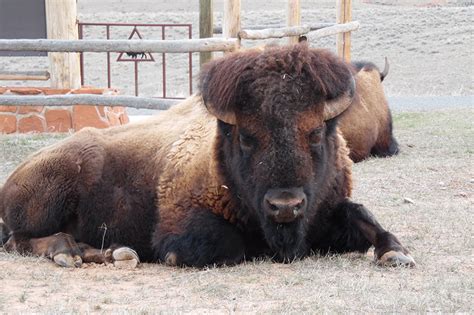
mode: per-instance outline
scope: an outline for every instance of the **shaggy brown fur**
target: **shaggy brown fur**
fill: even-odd
[[[304,45],[271,49],[262,53],[253,51],[235,53],[209,63],[201,76],[201,95],[193,96],[165,113],[144,122],[103,130],[85,129],[62,142],[36,153],[14,171],[0,191],[0,215],[13,234],[6,245],[7,249],[51,256],[58,265],[79,266],[81,261],[108,261],[139,260],[135,252],[122,246],[132,247],[143,260],[165,262],[172,265],[204,266],[211,264],[230,264],[261,255],[269,255],[280,261],[288,261],[307,255],[310,251],[331,252],[366,251],[371,245],[375,246],[376,256],[381,262],[414,264],[406,250],[392,234],[384,230],[364,207],[350,201],[351,185],[351,163],[345,142],[337,127],[338,117],[327,117],[328,107],[341,108],[341,104],[349,104],[354,91],[350,70],[332,54],[322,50],[313,50]],[[218,118],[234,116],[237,121],[230,125],[210,114],[206,107]],[[109,247],[105,255],[93,248]]]
[[[398,153],[398,144],[393,135],[391,113],[381,83],[384,78],[376,66],[370,63],[356,63],[353,67],[357,84],[357,97],[351,106],[341,117],[339,126],[348,144],[350,151],[350,157],[354,162],[358,162],[367,158],[372,155],[383,157],[393,155]],[[384,72],[388,72],[387,66]]]

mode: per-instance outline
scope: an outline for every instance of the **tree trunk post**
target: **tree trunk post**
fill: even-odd
[[[224,0],[224,8],[223,31],[223,38],[239,38],[238,35],[241,29],[241,0]],[[240,46],[240,42],[236,48],[238,49]]]
[[[301,22],[301,11],[300,0],[288,0],[287,11],[287,26],[290,27],[296,26],[300,26]],[[290,44],[297,44],[299,40],[299,36],[292,36],[288,38],[289,45]]]
[[[342,58],[347,62],[350,62],[351,58],[351,32],[346,32],[337,35],[337,49],[338,55]],[[337,12],[337,23],[347,23],[351,21],[352,9],[352,0],[337,0],[336,14]]]
[[[200,0],[199,30],[199,34],[200,38],[208,38],[213,37],[213,0]],[[200,66],[201,66],[212,59],[212,52],[200,52]]]
[[[76,0],[45,0],[46,15],[47,33],[48,39],[61,39],[78,40],[77,11]],[[81,82],[79,57],[79,53],[48,53],[50,66],[51,83],[51,87],[56,88],[80,88]]]

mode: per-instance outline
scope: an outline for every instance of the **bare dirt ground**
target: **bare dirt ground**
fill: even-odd
[[[71,270],[58,267],[46,259],[7,254],[0,249],[0,313],[34,312],[58,314],[83,312],[128,313],[288,313],[292,314],[364,312],[370,313],[407,312],[473,313],[474,276],[473,232],[474,212],[474,133],[472,119],[474,112],[473,108],[427,112],[401,112],[394,114],[396,135],[401,145],[401,154],[396,157],[384,159],[370,159],[354,166],[355,188],[353,199],[366,205],[386,227],[397,235],[411,251],[418,264],[414,269],[397,268],[383,269],[372,264],[372,255],[348,255],[324,257],[313,256],[287,265],[263,261],[250,262],[237,266],[199,270],[190,268],[182,269],[146,263],[135,270],[118,270],[111,266],[92,265],[81,269]],[[4,181],[8,173],[31,152],[62,138],[58,136],[36,135],[0,136],[0,183]]]

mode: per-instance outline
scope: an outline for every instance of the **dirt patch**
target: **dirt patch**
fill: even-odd
[[[397,157],[382,159],[370,159],[354,166],[355,188],[353,199],[366,205],[387,228],[396,234],[411,251],[418,263],[415,269],[384,269],[372,265],[372,255],[315,256],[286,265],[262,261],[250,262],[233,267],[215,268],[201,270],[189,268],[180,269],[153,264],[144,264],[132,271],[118,270],[113,267],[92,265],[76,270],[63,269],[54,265],[46,259],[8,254],[0,249],[0,312],[36,312],[56,314],[83,312],[182,313],[301,313],[394,312],[398,313],[415,312],[474,312],[472,304],[474,263],[472,252],[473,245],[474,199],[474,142],[472,120],[474,109],[459,109],[430,112],[395,113],[394,120],[396,135],[401,145],[401,153]],[[0,183],[5,181],[7,174],[32,151],[58,141],[60,136],[0,136]]]

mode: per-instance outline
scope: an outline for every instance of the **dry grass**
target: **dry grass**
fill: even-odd
[[[402,150],[398,157],[385,159],[372,159],[356,165],[354,170],[356,182],[354,198],[371,209],[382,223],[397,235],[412,252],[419,265],[414,269],[382,269],[371,264],[371,255],[315,256],[286,265],[262,261],[251,262],[232,267],[204,269],[179,269],[146,263],[134,271],[117,270],[108,266],[93,266],[75,270],[61,269],[44,259],[14,255],[0,251],[0,312],[38,312],[55,314],[85,312],[141,313],[280,313],[299,314],[303,313],[384,312],[474,312],[471,300],[474,292],[473,232],[474,138],[472,119],[474,112],[471,108],[445,111],[395,114],[395,128]],[[42,136],[0,136],[0,182],[4,181],[8,172],[30,152],[59,139]],[[405,203],[403,198],[411,198],[414,203]]]

